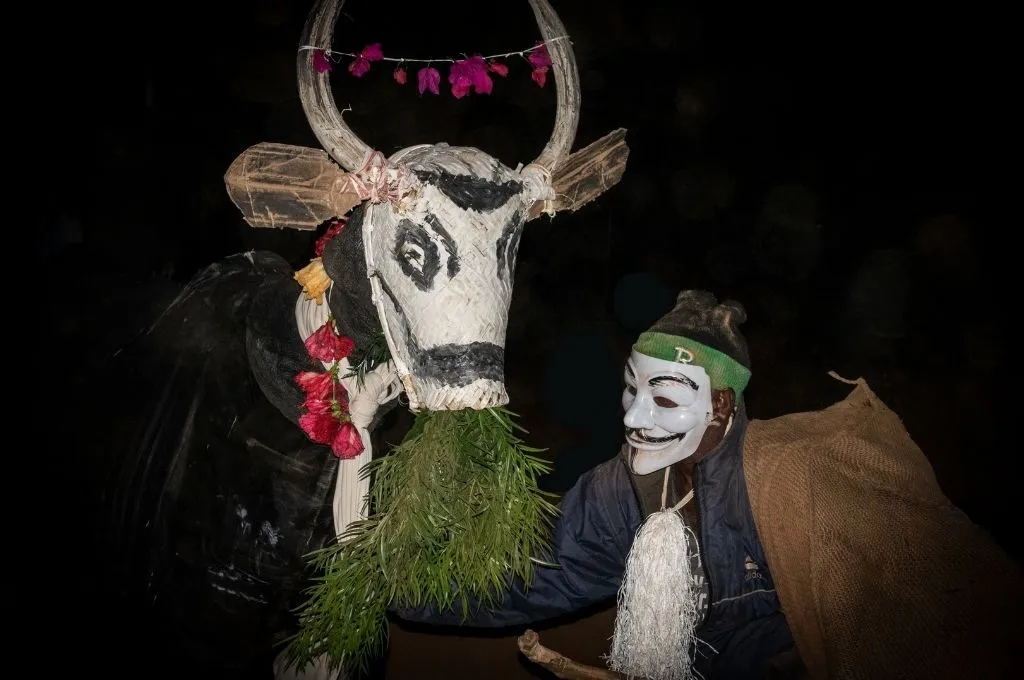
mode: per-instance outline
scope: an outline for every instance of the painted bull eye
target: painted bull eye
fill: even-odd
[[[422,291],[429,291],[433,286],[434,280],[440,268],[440,259],[437,245],[431,239],[425,228],[407,219],[403,219],[398,226],[393,253],[396,261],[404,274],[412,280],[418,289]]]

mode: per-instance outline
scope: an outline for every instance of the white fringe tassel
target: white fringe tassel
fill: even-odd
[[[618,607],[611,651],[608,657],[609,668],[633,678],[643,678],[647,680],[691,680],[694,676],[691,666],[690,648],[693,643],[699,612],[693,587],[687,533],[693,533],[672,508],[653,513],[638,531],[627,560],[625,575],[618,594]]]

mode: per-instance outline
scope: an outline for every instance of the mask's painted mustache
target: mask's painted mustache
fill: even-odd
[[[659,444],[669,442],[675,440],[681,440],[685,437],[687,433],[679,433],[661,437],[652,437],[644,434],[642,430],[637,428],[626,428],[626,436],[635,440],[651,444]]]

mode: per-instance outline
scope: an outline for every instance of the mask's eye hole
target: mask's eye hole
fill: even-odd
[[[631,395],[636,396],[636,389],[634,386],[627,384],[625,387],[626,391],[630,393]]]
[[[655,396],[654,399],[655,404],[663,408],[675,408],[679,406],[677,403],[665,397],[661,396]]]

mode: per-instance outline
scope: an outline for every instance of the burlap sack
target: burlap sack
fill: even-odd
[[[1024,585],[1021,568],[943,495],[928,461],[896,416],[860,379],[847,399],[819,412],[798,413],[750,423],[746,441],[744,466],[753,513],[786,616],[803,660],[814,680],[858,678],[885,679],[985,678],[1022,677]]]

